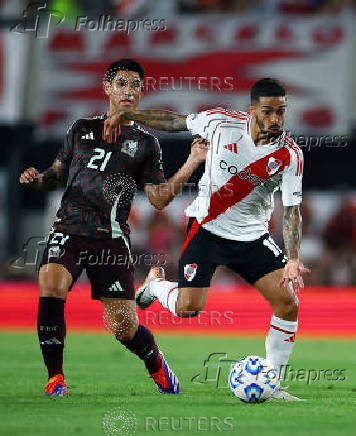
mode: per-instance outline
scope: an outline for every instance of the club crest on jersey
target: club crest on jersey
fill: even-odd
[[[272,175],[276,173],[282,164],[282,162],[281,160],[270,157],[268,162],[266,170],[269,175]]]
[[[121,152],[122,152],[129,155],[130,157],[134,157],[135,154],[138,148],[138,143],[137,141],[129,140],[125,140],[122,145]]]
[[[194,278],[196,274],[197,270],[197,264],[186,264],[184,268],[184,277],[185,277],[187,281],[191,282]]]

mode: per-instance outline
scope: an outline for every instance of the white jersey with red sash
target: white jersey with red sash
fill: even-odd
[[[253,241],[268,232],[268,225],[274,206],[273,196],[276,190],[281,189],[283,206],[300,205],[302,194],[303,153],[286,131],[275,141],[263,146],[256,146],[251,137],[250,132],[251,114],[241,111],[235,112],[217,108],[187,116],[187,126],[193,135],[198,135],[210,141],[210,148],[205,164],[205,171],[199,183],[199,195],[185,211],[187,216],[196,218],[184,246],[183,250],[201,225],[212,233],[227,239],[241,241]]]

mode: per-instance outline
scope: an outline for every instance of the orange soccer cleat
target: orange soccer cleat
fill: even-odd
[[[53,397],[58,396],[63,396],[67,394],[67,386],[65,382],[64,377],[62,374],[57,374],[49,379],[48,383],[43,390],[45,391],[45,395]]]

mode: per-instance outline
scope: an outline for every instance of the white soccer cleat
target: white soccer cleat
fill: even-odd
[[[137,306],[141,309],[145,309],[151,305],[157,298],[157,297],[153,295],[150,291],[150,286],[149,286],[152,281],[159,281],[165,279],[165,270],[161,267],[152,267],[149,272],[144,282],[138,289],[136,293],[136,298],[135,296]]]
[[[287,401],[307,401],[304,399],[302,399],[292,395],[282,388],[277,388],[271,396],[270,398],[275,399],[277,399]]]

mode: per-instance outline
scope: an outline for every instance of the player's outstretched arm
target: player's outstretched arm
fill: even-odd
[[[286,253],[288,257],[288,261],[284,269],[283,279],[279,285],[286,285],[291,281],[296,292],[305,287],[301,274],[310,272],[310,270],[301,263],[299,259],[299,250],[301,238],[301,226],[302,222],[299,205],[292,206],[284,206],[283,229],[283,234]]]
[[[209,143],[207,140],[200,138],[196,138],[192,143],[192,148],[187,160],[179,170],[165,183],[157,185],[146,184],[144,188],[149,200],[154,207],[160,210],[164,209],[183,188],[185,183],[186,183],[192,174],[206,158],[209,147]]]
[[[302,223],[299,205],[293,206],[284,206],[283,229],[283,234],[285,247],[287,255],[289,259],[298,259],[301,236],[301,223]]]
[[[67,169],[60,161],[56,160],[53,165],[41,173],[36,169],[32,167],[27,169],[20,175],[19,180],[20,184],[30,187],[43,192],[51,191],[61,187],[65,187],[67,180]]]
[[[153,110],[149,109],[147,110],[143,110],[121,111],[114,114],[107,118],[104,123],[103,139],[107,141],[123,121],[137,121],[149,127],[160,130],[171,131],[171,132],[187,130],[186,120],[187,116],[173,112],[164,110]]]

